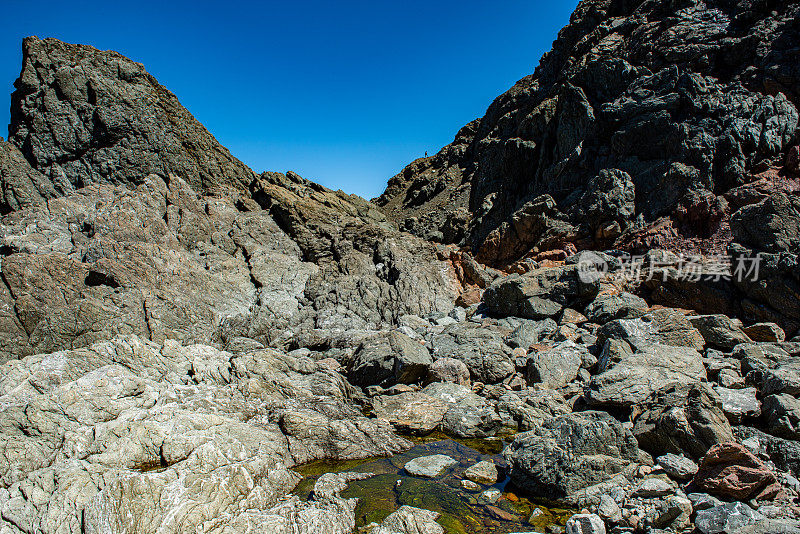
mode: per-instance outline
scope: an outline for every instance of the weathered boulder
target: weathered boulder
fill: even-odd
[[[444,534],[444,528],[436,522],[440,513],[404,505],[384,519],[381,524],[369,531],[369,534]]]
[[[484,460],[473,465],[466,469],[463,476],[470,481],[482,484],[489,485],[496,483],[498,480],[498,471],[494,462],[488,460]]]
[[[763,400],[762,408],[767,420],[768,431],[776,436],[788,439],[800,440],[800,400],[787,394],[781,394],[779,395],[770,395]]]
[[[751,427],[739,426],[734,429],[736,437],[752,452],[758,456],[772,461],[778,469],[791,472],[796,476],[800,476],[800,442],[793,440],[789,440],[770,435]]]
[[[699,330],[708,345],[723,350],[730,350],[740,343],[747,343],[751,342],[750,338],[743,332],[741,326],[725,315],[713,315],[695,316],[688,318],[693,326]]]
[[[501,419],[493,406],[487,403],[486,399],[474,393],[467,387],[451,383],[440,382],[430,384],[421,392],[445,403],[449,406],[442,420],[441,429],[451,435],[464,438],[483,438],[494,435],[499,429],[501,424]]]
[[[505,339],[506,344],[513,348],[520,348],[528,351],[532,345],[538,343],[558,330],[558,324],[552,319],[548,318],[540,321],[525,320],[517,319],[521,322]]]
[[[698,465],[689,458],[671,453],[660,456],[656,459],[657,464],[667,473],[667,475],[674,479],[683,481],[692,479],[698,470]]]
[[[744,418],[752,418],[761,415],[761,402],[757,399],[755,388],[730,389],[720,386],[714,388],[722,402],[722,409],[731,424],[740,424]]]
[[[742,370],[748,383],[754,385],[758,390],[761,396],[776,394],[800,395],[800,362],[796,355],[800,352],[793,346],[791,354],[785,351],[781,347],[767,344],[762,345],[738,347],[734,354],[742,358]]]
[[[599,288],[596,282],[582,280],[577,266],[564,266],[538,269],[522,275],[512,275],[496,280],[484,293],[484,302],[490,312],[502,317],[512,316],[533,319],[542,319],[556,316],[566,307],[573,307],[577,304],[590,301],[597,293]]]
[[[573,408],[559,391],[535,386],[518,392],[506,392],[500,396],[497,402],[497,410],[505,426],[518,429],[523,432],[530,430],[536,426],[544,419],[548,419],[554,416],[569,414]]]
[[[800,251],[800,199],[781,193],[777,193],[756,204],[743,207],[731,217],[731,229],[737,242],[749,247],[766,252],[778,252],[787,251],[796,254]]]
[[[355,385],[365,387],[371,385],[383,385],[395,383],[411,384],[417,382],[425,376],[433,360],[425,346],[398,331],[391,331],[385,335],[363,342],[356,352],[347,374],[349,381]]]
[[[786,335],[783,329],[778,324],[766,322],[768,323],[758,323],[742,329],[742,330],[753,342],[781,342],[786,339]]]
[[[761,514],[751,508],[746,504],[739,502],[732,502],[699,511],[695,520],[696,528],[703,534],[735,534],[743,531],[743,529],[758,522],[764,518]]]
[[[691,324],[686,316],[678,310],[663,308],[659,308],[650,311],[638,319],[625,319],[613,320],[605,324],[597,333],[601,343],[609,339],[616,339],[625,341],[634,347],[642,346],[652,343],[656,343],[673,346],[691,347],[699,351],[703,350],[705,346],[705,341],[699,331]]]
[[[677,347],[653,344],[645,346],[643,352],[621,353],[619,362],[608,362],[601,359],[598,365],[602,372],[591,379],[586,394],[587,401],[594,406],[614,406],[628,408],[643,402],[659,390],[673,384],[690,384],[707,377],[701,356],[696,350],[686,347]]]
[[[761,461],[744,447],[734,442],[730,442],[717,445],[710,449],[700,462],[698,471],[693,481],[696,486],[714,495],[735,500],[766,499],[770,500],[775,497],[780,490],[775,474]]]
[[[606,528],[602,518],[595,514],[576,514],[569,518],[565,526],[565,530],[567,534],[606,534]]]
[[[417,392],[409,392],[396,395],[373,397],[373,410],[377,418],[386,420],[399,430],[419,434],[427,434],[437,428],[441,423],[445,414],[450,406],[445,402],[425,394]]]
[[[646,302],[642,298],[627,292],[623,292],[618,294],[601,294],[590,303],[583,312],[588,320],[597,323],[602,324],[615,319],[628,319],[640,317],[646,313],[649,308]]]
[[[405,471],[412,475],[427,478],[436,478],[447,469],[457,464],[458,461],[447,455],[439,454],[435,455],[419,457],[411,460],[404,465]]]
[[[516,436],[513,442],[504,450],[504,456],[510,467],[511,478],[515,485],[537,496],[552,499],[557,499],[607,479],[620,472],[629,464],[640,460],[640,453],[634,436],[612,417],[604,412],[581,412],[547,419],[532,430]]]
[[[429,382],[448,382],[466,386],[470,386],[470,374],[469,370],[464,362],[453,358],[443,357],[437,359],[428,367],[426,381]]]
[[[536,352],[528,358],[526,372],[526,378],[529,385],[539,384],[547,388],[558,388],[566,385],[575,379],[588,351],[585,346],[578,345],[570,341],[565,341],[547,350]]]
[[[473,323],[460,323],[446,327],[442,333],[432,337],[431,341],[434,358],[449,357],[462,361],[468,368],[473,379],[484,383],[493,384],[500,382],[515,372],[515,366],[511,357],[512,349],[505,344],[502,335],[496,331]]]
[[[656,391],[634,407],[632,416],[633,430],[641,448],[653,454],[661,454],[668,452],[679,454],[683,453],[692,458],[700,458],[714,445],[733,440],[733,433],[729,423],[723,412],[721,400],[711,387],[702,382],[687,382],[667,385]]]

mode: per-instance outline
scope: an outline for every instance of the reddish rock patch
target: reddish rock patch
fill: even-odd
[[[759,459],[740,444],[731,442],[716,445],[711,448],[701,461],[699,470],[694,479],[694,484],[699,488],[713,495],[743,501],[751,499],[762,500],[773,500],[780,494],[781,488],[777,481],[775,474]]]

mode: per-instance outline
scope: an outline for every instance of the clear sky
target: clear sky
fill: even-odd
[[[232,153],[256,170],[293,171],[324,185],[371,198],[382,192],[388,179],[426,151],[433,153],[451,141],[461,125],[483,115],[490,102],[520,78],[532,72],[577,4],[577,0],[433,1],[300,1],[228,2],[147,0],[138,2],[25,0],[5,3],[0,28],[0,85],[7,103],[0,106],[0,124],[8,124],[11,86],[20,72],[22,36],[52,37],[117,51],[141,63],[187,107]]]

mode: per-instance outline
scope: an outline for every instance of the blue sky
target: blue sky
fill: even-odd
[[[388,179],[426,151],[432,154],[451,141],[460,126],[482,115],[492,100],[534,69],[577,4],[577,0],[431,1],[380,2],[337,1],[275,2],[142,1],[134,3],[99,1],[31,1],[7,2],[0,26],[0,92],[7,103],[0,105],[0,124],[8,125],[9,95],[20,69],[22,36],[37,35],[113,49],[145,65],[232,153],[256,170],[293,171],[324,185],[370,198],[381,194]]]

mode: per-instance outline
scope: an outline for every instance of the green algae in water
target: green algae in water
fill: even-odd
[[[465,491],[460,485],[464,470],[480,460],[496,459],[504,444],[501,440],[454,440],[447,438],[431,442],[437,435],[423,439],[416,439],[417,445],[408,451],[390,458],[367,459],[348,461],[317,461],[294,470],[305,477],[294,491],[303,499],[308,498],[317,477],[325,473],[351,471],[376,473],[374,477],[359,481],[353,481],[341,495],[345,498],[358,498],[358,503],[355,511],[357,528],[361,528],[373,522],[378,523],[401,506],[406,505],[432,510],[440,514],[438,521],[448,534],[476,534],[542,531],[551,524],[564,524],[572,513],[562,510],[550,509],[525,499],[519,499],[506,493],[510,498],[503,498],[493,504],[494,512],[488,507],[489,503],[477,492]],[[434,454],[446,454],[460,462],[437,479],[416,478],[405,473],[403,467],[410,459]],[[504,480],[490,486],[481,486],[481,491],[491,488],[503,491],[508,481]],[[533,525],[526,523],[531,513],[537,507],[544,511],[536,517]]]
[[[433,442],[441,442],[452,441],[469,448],[483,455],[500,455],[513,434],[509,434],[490,438],[478,439],[480,438],[453,438],[442,432],[436,431],[424,436],[418,436],[406,437],[411,441],[418,444],[425,444]]]

